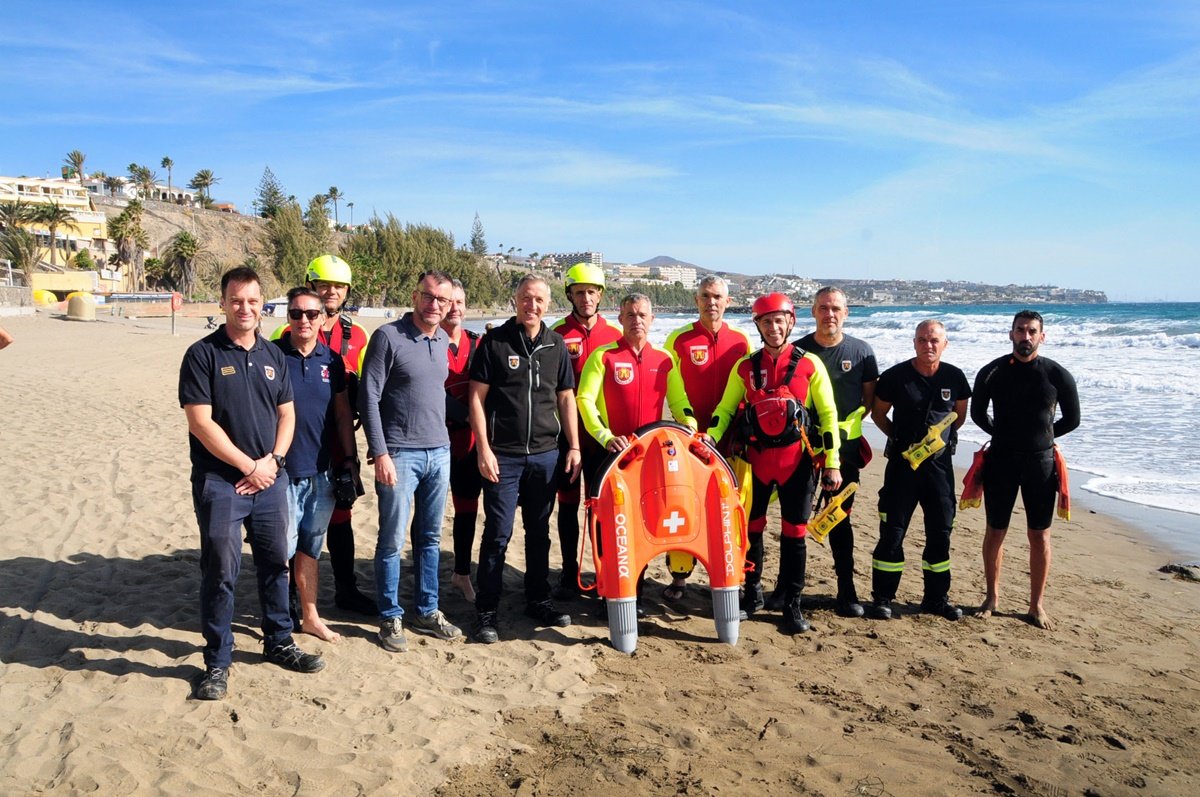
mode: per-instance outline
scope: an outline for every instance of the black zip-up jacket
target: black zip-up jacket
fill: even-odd
[[[489,389],[484,405],[489,443],[495,453],[510,455],[538,454],[557,448],[561,425],[557,409],[557,392],[574,388],[574,376],[563,338],[544,324],[536,338],[531,341],[514,317],[486,334],[480,341],[470,368],[470,379],[489,385]]]

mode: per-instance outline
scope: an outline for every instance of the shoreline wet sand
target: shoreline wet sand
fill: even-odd
[[[913,613],[920,597],[920,522],[909,533],[901,619],[884,623],[838,618],[832,611],[834,579],[828,550],[810,543],[806,610],[814,631],[796,638],[781,634],[770,611],[745,624],[735,648],[716,642],[701,568],[678,606],[660,600],[667,576],[661,561],[652,565],[638,652],[627,657],[612,649],[591,600],[572,603],[573,627],[537,630],[521,615],[521,544],[511,545],[499,645],[452,644],[411,635],[408,654],[387,654],[374,642],[375,622],[334,609],[326,564],[319,598],[342,642],[298,641],[329,661],[323,673],[301,676],[261,662],[250,552],[238,588],[235,661],[227,701],[191,701],[191,679],[199,674],[198,541],[188,488],[187,429],[176,399],[177,368],[186,346],[203,334],[204,318],[180,319],[180,336],[169,335],[169,319],[102,318],[92,325],[39,315],[3,319],[17,341],[5,351],[3,458],[10,477],[0,497],[1,695],[4,752],[0,754],[0,793],[338,794],[343,793],[541,794],[730,793],[892,794],[1177,795],[1200,790],[1200,586],[1157,571],[1176,557],[1167,545],[1112,517],[1076,509],[1074,520],[1054,523],[1055,558],[1047,600],[1057,628],[1048,634],[1022,621],[1028,590],[1027,550],[1019,511],[1007,544],[1001,613],[987,621],[968,612],[982,597],[982,511],[960,512],[953,542],[953,599],[969,614],[957,623]],[[859,596],[867,598],[881,460],[868,466],[855,516]],[[370,487],[355,511],[359,581],[370,585],[376,504]],[[469,627],[474,610],[448,586],[452,558],[448,522],[443,532],[443,608],[454,622]],[[779,549],[771,536],[764,581],[773,585]],[[411,602],[408,556],[402,594]]]

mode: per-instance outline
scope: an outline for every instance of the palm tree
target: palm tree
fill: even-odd
[[[12,267],[21,270],[25,276],[25,286],[33,287],[33,276],[39,261],[36,237],[28,231],[15,226],[6,229],[0,236],[0,256],[11,261]]]
[[[202,203],[211,202],[210,188],[221,179],[216,178],[211,170],[207,169],[202,169],[197,172],[189,183],[189,187],[199,191],[201,195]]]
[[[129,266],[134,290],[142,290],[145,286],[145,277],[143,269],[144,259],[144,251],[149,245],[149,237],[140,222],[144,207],[141,202],[135,199],[130,201],[122,212],[108,224],[109,238],[117,244],[117,262],[123,266]]]
[[[351,216],[350,217],[350,225],[352,229],[354,225],[353,218],[354,201],[353,203],[352,201],[347,203],[347,205],[350,211]]]
[[[48,204],[39,205],[34,211],[33,220],[48,227],[50,243],[50,261],[52,266],[56,264],[57,246],[56,235],[58,227],[72,221],[74,217],[72,211],[56,202],[52,202]]]
[[[164,156],[161,161],[160,166],[168,170],[168,201],[173,200],[172,193],[172,172],[174,164],[173,160],[168,156]]]
[[[74,150],[69,152],[63,162],[75,171],[81,186],[83,185],[84,179],[84,164],[86,157],[84,153],[78,150]]]
[[[32,212],[32,206],[20,200],[0,203],[0,229],[7,230],[12,230],[31,220]]]
[[[124,178],[114,175],[103,177],[104,188],[108,190],[111,196],[115,197],[117,191],[124,186],[126,182]]]
[[[147,167],[135,163],[131,163],[128,168],[128,173],[131,181],[137,185],[142,198],[153,198],[154,187],[158,179],[157,174]]]
[[[185,230],[179,232],[172,238],[162,256],[166,274],[170,277],[183,295],[190,298],[195,293],[196,269],[198,262],[208,254],[202,242],[189,232]]]
[[[335,228],[339,221],[338,216],[338,202],[346,197],[336,186],[331,186],[326,196],[334,204],[335,224]]]

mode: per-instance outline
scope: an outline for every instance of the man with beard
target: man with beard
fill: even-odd
[[[977,373],[971,410],[972,421],[992,436],[983,471],[983,490],[987,522],[983,550],[987,594],[979,612],[986,618],[997,610],[1003,547],[1018,489],[1026,512],[1030,557],[1031,586],[1028,619],[1034,626],[1049,630],[1053,623],[1042,605],[1051,562],[1050,529],[1058,486],[1054,454],[1055,440],[1079,427],[1080,407],[1076,385],[1071,373],[1054,361],[1039,355],[1039,347],[1045,338],[1043,320],[1037,311],[1025,310],[1016,313],[1009,335],[1014,351],[989,363]],[[1061,415],[1056,422],[1056,408]]]

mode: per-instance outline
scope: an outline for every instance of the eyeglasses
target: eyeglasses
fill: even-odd
[[[418,293],[422,300],[427,303],[436,303],[441,307],[448,307],[451,302],[451,298],[437,296],[425,291],[419,291]]]
[[[314,309],[307,310],[295,309],[290,309],[288,312],[288,317],[292,320],[299,320],[303,317],[306,317],[310,322],[314,322],[321,316],[321,311]]]

